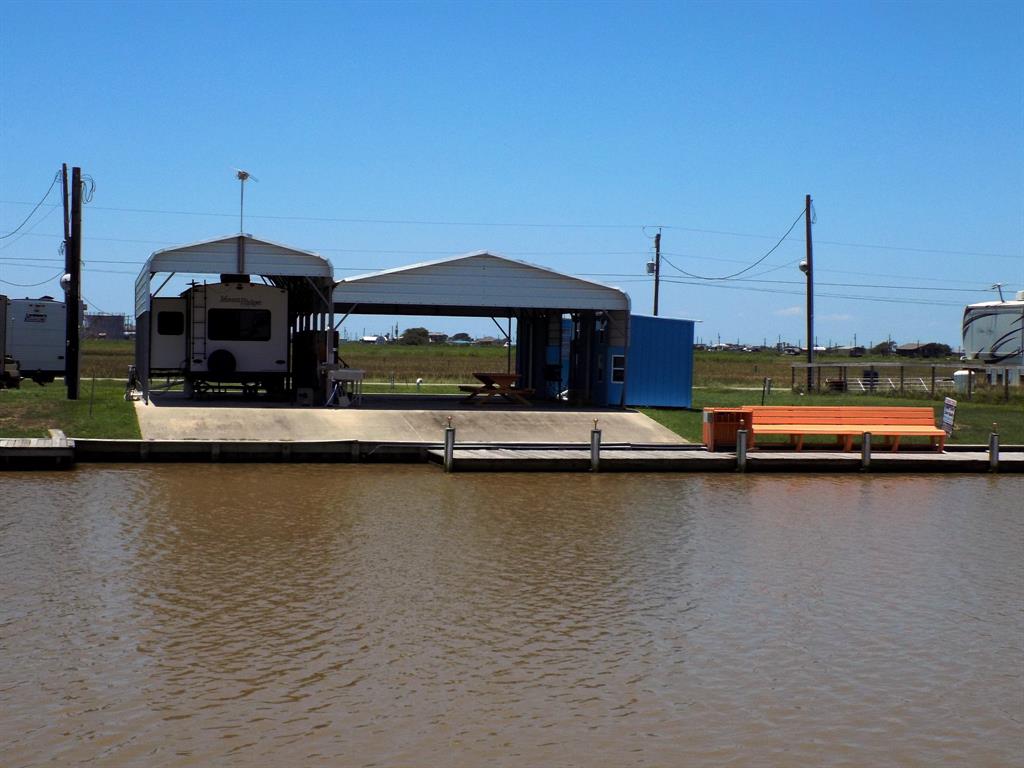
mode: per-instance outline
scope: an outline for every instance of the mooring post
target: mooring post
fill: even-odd
[[[992,432],[990,433],[989,448],[989,466],[991,472],[998,472],[999,454],[999,436],[997,430],[997,423],[992,423]]]
[[[745,419],[740,419],[740,428],[737,432],[736,461],[737,470],[741,472],[746,472],[747,454],[747,431],[745,427]]]
[[[591,452],[591,470],[598,473],[600,469],[600,459],[601,431],[598,427],[598,419],[594,419],[591,434],[591,442],[590,446]]]
[[[862,434],[861,468],[863,471],[867,471],[870,467],[871,455],[871,432],[866,432]]]
[[[453,470],[455,437],[456,430],[452,423],[452,416],[447,416],[447,425],[445,429],[444,441],[444,468],[445,472],[450,472]]]

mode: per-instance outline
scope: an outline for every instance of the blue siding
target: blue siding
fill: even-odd
[[[692,407],[693,353],[694,321],[688,320],[632,315],[630,319],[630,333],[626,377],[626,404],[635,406]]]

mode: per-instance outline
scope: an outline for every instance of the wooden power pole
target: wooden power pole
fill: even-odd
[[[806,311],[807,319],[807,338],[808,342],[807,359],[808,364],[807,375],[807,393],[811,392],[814,385],[814,370],[813,365],[814,361],[813,298],[813,258],[811,208],[812,204],[811,197],[808,193],[805,198],[805,218],[806,258],[804,271],[807,279]]]
[[[80,353],[80,324],[79,309],[81,302],[82,193],[81,169],[73,166],[70,194],[70,225],[69,236],[65,243],[65,272],[68,277],[65,299],[66,309],[66,332],[65,377],[68,400],[77,400],[79,396],[80,373],[79,369]],[[65,193],[67,189],[65,163],[63,167]],[[65,205],[67,205],[67,195],[65,194]]]
[[[660,268],[661,240],[661,230],[654,237],[655,247],[654,297],[653,304],[653,315],[658,317],[659,307]]]

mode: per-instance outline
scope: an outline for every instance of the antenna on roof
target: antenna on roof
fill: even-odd
[[[244,233],[244,194],[245,182],[250,180],[258,182],[258,179],[245,170],[234,168],[237,178],[240,182],[240,225],[239,230],[240,234]]]
[[[991,287],[992,290],[998,290],[1000,302],[1005,302],[1002,291],[1002,283],[994,283]]]

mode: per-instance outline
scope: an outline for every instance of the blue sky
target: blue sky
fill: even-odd
[[[652,285],[644,270],[659,225],[670,264],[708,278],[733,273],[759,259],[799,216],[807,192],[815,199],[816,333],[819,342],[938,340],[957,345],[963,304],[992,298],[991,283],[1024,290],[1024,5],[1017,3],[365,3],[8,3],[0,5],[0,235],[15,229],[42,195],[62,161],[81,166],[97,185],[85,212],[84,295],[99,310],[129,312],[137,268],[157,248],[238,232],[238,191],[231,167],[248,168],[260,181],[247,187],[246,230],[259,237],[318,251],[332,260],[339,276],[485,249],[629,290],[636,311],[650,312]],[[804,338],[803,227],[800,223],[780,248],[738,282],[693,281],[665,264],[661,314],[699,319],[698,337],[749,342]],[[56,281],[25,288],[59,273],[60,216],[54,194],[18,234],[0,242],[0,290],[11,296],[58,292]],[[490,322],[431,319],[431,328],[488,333]],[[390,318],[353,318],[349,331],[385,329]]]

